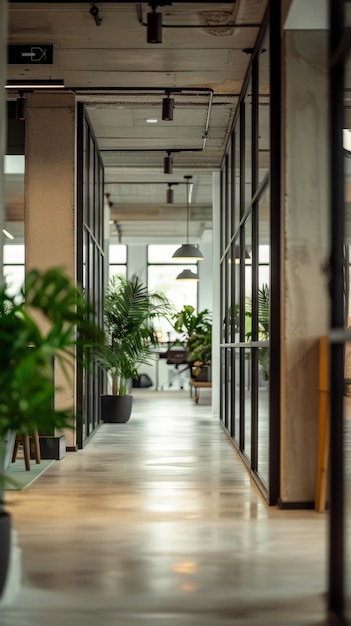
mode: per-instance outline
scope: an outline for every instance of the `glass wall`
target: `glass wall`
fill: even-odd
[[[223,321],[221,351],[221,417],[222,423],[264,495],[269,498],[270,480],[269,473],[270,439],[270,378],[269,363],[270,341],[270,249],[271,245],[269,167],[270,129],[269,33],[267,23],[254,51],[237,111],[221,170],[221,317]]]
[[[191,305],[197,311],[198,291],[198,282],[195,280],[177,280],[177,275],[184,269],[189,269],[197,275],[197,262],[184,264],[181,259],[172,258],[173,253],[179,248],[181,244],[175,245],[159,245],[153,244],[148,246],[148,276],[147,280],[149,290],[154,291],[158,291],[164,293],[174,308],[174,311],[180,311],[184,305]],[[164,342],[173,341],[177,335],[168,321],[160,318],[158,331],[159,341]]]
[[[77,275],[78,283],[82,285],[87,301],[91,306],[91,317],[99,327],[103,329],[104,260],[104,252],[103,248],[104,236],[103,228],[104,222],[104,182],[103,167],[97,144],[89,120],[82,103],[78,103],[77,108]],[[77,373],[77,410],[81,417],[77,426],[77,438],[78,446],[82,447],[85,441],[89,438],[100,422],[100,397],[104,389],[104,376],[103,372],[96,362],[91,361],[88,368],[83,371],[79,369]]]
[[[343,425],[344,440],[343,444],[344,450],[344,468],[345,476],[344,480],[345,516],[345,582],[344,586],[345,594],[345,615],[351,624],[351,388],[351,340],[345,344],[345,391]],[[344,186],[345,208],[345,260],[349,269],[345,274],[346,281],[345,290],[348,295],[346,303],[345,325],[349,331],[351,327],[351,298],[350,285],[351,271],[350,264],[351,242],[351,133],[351,53],[350,51],[345,61],[344,104],[343,144],[344,150]],[[345,6],[345,26],[351,28],[351,4]]]
[[[351,359],[350,272],[351,220],[351,166],[349,138],[351,126],[351,51],[350,46],[351,4],[345,0],[329,0],[329,18],[330,22],[329,41],[330,143],[330,183],[331,191],[330,220],[331,226],[330,285],[330,315],[331,323],[329,352],[330,366],[329,378],[330,400],[329,461],[329,578],[328,608],[334,624],[351,624],[351,427],[351,407],[350,403]]]

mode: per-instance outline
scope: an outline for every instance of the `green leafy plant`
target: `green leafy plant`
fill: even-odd
[[[268,286],[265,282],[258,290],[258,341],[268,341],[269,339],[270,302],[270,291]],[[269,347],[263,346],[258,348],[258,362],[262,369],[262,374],[263,380],[268,381],[269,379]],[[248,341],[250,341],[252,336],[251,325],[252,312],[251,309],[251,298],[248,302],[248,306],[245,312],[245,325],[249,327],[249,330],[245,329],[245,336]],[[247,324],[247,319],[250,322]]]
[[[103,343],[95,348],[94,352],[95,358],[102,367],[112,375],[112,395],[126,395],[129,380],[138,378],[138,367],[143,364],[149,364],[155,356],[150,350],[150,346],[157,346],[157,336],[155,332],[154,323],[157,318],[167,316],[171,311],[171,305],[164,294],[157,292],[149,292],[144,284],[136,277],[128,279],[123,276],[112,276],[105,295],[104,314],[105,337]]]
[[[97,342],[100,333],[93,323],[88,321],[87,309],[83,295],[72,283],[60,268],[54,268],[43,272],[32,270],[26,275],[24,284],[17,293],[12,293],[7,284],[0,286],[0,462],[2,471],[5,452],[4,441],[8,432],[25,434],[37,430],[73,427],[74,410],[56,410],[53,401],[55,390],[53,367],[55,358],[68,378],[75,359],[74,352],[75,348],[82,348],[92,341]]]
[[[270,291],[267,284],[263,284],[261,288],[258,291],[258,339],[262,341],[269,340],[269,331],[270,309]],[[262,368],[262,374],[263,380],[268,381],[269,379],[269,347],[258,347],[258,361]]]
[[[210,364],[212,351],[212,315],[208,309],[204,309],[196,314],[195,309],[192,305],[184,305],[180,311],[172,316],[172,323],[174,330],[180,334],[181,338],[174,343],[180,343],[189,350],[187,360],[192,363],[203,364]]]

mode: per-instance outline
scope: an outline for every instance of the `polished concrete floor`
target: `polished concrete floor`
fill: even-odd
[[[22,582],[13,601],[7,600],[0,608],[0,626],[137,626],[145,625],[176,626],[273,625],[325,625],[326,555],[327,515],[308,511],[281,511],[275,508],[267,508],[217,421],[211,415],[209,390],[202,390],[199,405],[192,402],[187,391],[134,390],[133,413],[129,423],[118,425],[104,424],[85,449],[58,461],[24,492],[8,492],[7,500],[17,534],[22,567]]]

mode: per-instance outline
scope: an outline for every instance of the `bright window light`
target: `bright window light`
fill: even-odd
[[[25,159],[24,155],[4,155],[4,174],[24,174],[25,168]]]

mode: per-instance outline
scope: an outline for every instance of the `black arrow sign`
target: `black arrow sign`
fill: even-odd
[[[53,45],[39,44],[34,44],[30,45],[8,45],[8,64],[53,64]]]

